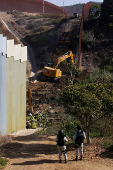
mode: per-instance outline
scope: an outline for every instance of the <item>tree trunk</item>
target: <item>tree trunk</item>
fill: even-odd
[[[87,134],[87,144],[90,144],[91,143],[90,138],[90,131],[88,126],[86,130]]]

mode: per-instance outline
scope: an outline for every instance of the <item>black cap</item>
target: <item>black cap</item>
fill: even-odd
[[[63,130],[59,130],[59,134],[64,134]]]

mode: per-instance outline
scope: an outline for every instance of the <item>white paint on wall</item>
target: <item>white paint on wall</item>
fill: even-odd
[[[7,40],[7,57],[12,57],[13,56],[15,61],[20,60],[22,61],[20,62],[27,61],[27,46],[21,47],[21,44],[18,44],[14,45],[14,40]]]
[[[21,62],[27,61],[27,46],[21,47],[21,51],[20,49],[21,55]]]
[[[7,57],[15,56],[14,55],[14,40],[7,40]]]

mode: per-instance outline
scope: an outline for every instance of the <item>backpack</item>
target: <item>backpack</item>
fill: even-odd
[[[60,135],[56,136],[58,137],[57,145],[60,146],[64,146],[65,145],[64,136],[65,135]]]
[[[79,148],[79,147],[84,141],[84,136],[83,131],[79,131],[81,132],[77,131],[77,133],[75,141],[75,148]]]

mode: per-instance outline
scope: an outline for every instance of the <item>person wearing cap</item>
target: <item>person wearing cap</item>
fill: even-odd
[[[76,155],[76,159],[74,160],[78,161],[78,154],[80,151],[80,157],[81,155],[80,160],[82,160],[83,156],[83,143],[85,138],[86,140],[86,136],[85,133],[82,129],[80,125],[77,125],[77,130],[74,135],[73,138],[74,142],[75,140]]]
[[[64,154],[65,162],[66,164],[67,162],[67,154],[66,147],[66,143],[68,140],[65,135],[63,131],[64,130],[59,130],[58,134],[55,140],[57,143],[57,147],[59,155],[59,163],[63,162],[62,161],[62,152]]]

